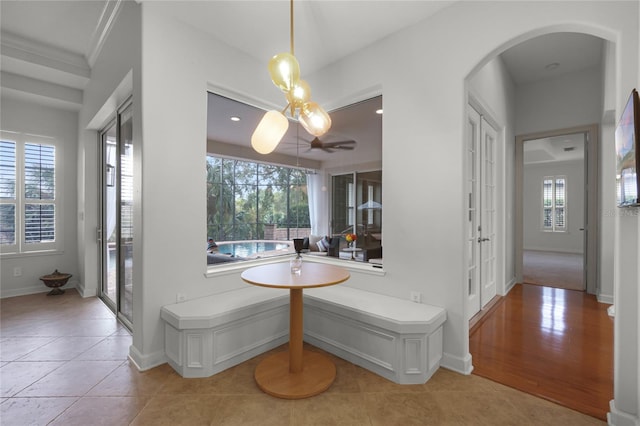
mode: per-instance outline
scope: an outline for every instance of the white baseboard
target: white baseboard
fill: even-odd
[[[612,305],[614,303],[614,299],[613,295],[605,294],[598,294],[597,297],[598,302]]]
[[[615,404],[615,400],[611,400],[609,406],[610,404],[610,411],[607,416],[608,425],[613,426],[640,426],[640,418],[635,415],[617,410]]]
[[[93,297],[97,296],[97,290],[96,288],[90,289],[86,288],[84,283],[78,283],[76,287],[76,289],[80,295],[84,298]]]
[[[585,254],[583,252],[569,249],[558,248],[548,247],[524,247],[523,250],[526,251],[534,251],[549,252],[553,252],[571,254],[576,254],[581,255]]]
[[[0,289],[0,298],[5,298],[28,295],[32,294],[45,293],[51,291],[51,288],[46,287],[42,282],[41,285],[34,285],[22,287],[15,289],[8,289],[4,288]],[[77,281],[70,281],[63,287],[60,288],[63,290],[75,288],[78,285]]]
[[[166,363],[167,359],[164,350],[154,352],[148,355],[143,355],[133,344],[129,348],[129,359],[136,367],[140,371],[145,371]]]
[[[469,353],[463,358],[444,352],[442,357],[441,366],[450,370],[466,375],[470,375],[473,371],[472,358],[471,354]]]
[[[517,282],[517,281],[516,277],[513,277],[510,281],[506,283],[505,290],[505,294],[503,295],[507,295],[510,292]]]

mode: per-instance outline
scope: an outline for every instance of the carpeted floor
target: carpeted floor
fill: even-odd
[[[529,284],[533,284],[565,289],[582,291],[584,290],[583,279],[583,256],[579,254],[530,250],[523,250],[523,282]]]

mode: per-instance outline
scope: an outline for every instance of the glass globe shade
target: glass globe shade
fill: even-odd
[[[283,91],[288,92],[297,84],[300,78],[300,69],[298,61],[292,54],[285,52],[274,55],[270,60],[268,64],[268,69],[273,83]]]
[[[280,112],[276,110],[272,110],[265,113],[265,114],[254,131],[251,138],[251,144],[254,150],[261,154],[269,154],[275,149],[288,129],[289,123],[288,119]]]
[[[286,96],[289,103],[291,105],[296,109],[299,109],[303,107],[303,105],[309,101],[311,97],[311,90],[309,84],[304,80],[300,79],[294,86],[291,91],[288,92]]]
[[[300,117],[299,118],[300,122],[307,132],[314,136],[318,137],[323,135],[331,128],[331,120],[327,112],[320,106],[316,103],[311,101],[306,103],[305,103],[301,109]]]

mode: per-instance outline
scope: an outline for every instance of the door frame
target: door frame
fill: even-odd
[[[515,282],[511,279],[507,283],[506,278],[507,216],[507,203],[508,199],[506,191],[507,186],[506,177],[506,167],[507,161],[513,161],[507,159],[506,138],[507,131],[505,126],[495,119],[497,115],[477,96],[471,92],[467,92],[467,102],[465,108],[465,121],[469,115],[466,108],[471,108],[477,112],[496,132],[495,155],[495,207],[496,211],[495,220],[495,268],[494,272],[496,295],[501,296],[505,295]],[[469,260],[469,253],[465,249],[463,254],[464,276],[464,285],[463,283],[465,314],[466,320],[470,320],[473,316],[468,310],[468,288],[469,276],[467,268]],[[470,178],[471,168],[465,151],[463,158],[465,186]],[[465,187],[463,205],[468,206],[468,195]],[[467,222],[467,207],[465,213],[462,226],[466,230]],[[465,145],[470,136],[467,132],[465,124]],[[464,233],[464,240],[465,248],[468,241],[466,233]],[[479,313],[483,309],[481,304]]]
[[[599,128],[597,124],[591,124],[582,126],[521,135],[516,136],[515,157],[515,251],[515,269],[517,282],[522,282],[523,274],[524,213],[523,208],[524,162],[523,148],[526,141],[578,133],[585,133],[585,139],[585,214],[584,227],[585,231],[584,258],[584,277],[586,284],[585,288],[587,293],[597,295],[600,287],[598,280],[599,258],[598,238],[599,234],[599,217],[598,210],[600,194],[599,177]]]
[[[98,271],[99,277],[97,293],[100,298],[114,313],[121,324],[131,331],[133,329],[132,318],[130,319],[122,313],[121,308],[122,303],[121,284],[123,277],[123,269],[121,249],[121,232],[122,228],[121,217],[121,172],[122,168],[121,155],[122,131],[121,114],[133,105],[133,97],[129,95],[115,110],[112,117],[98,133],[99,148],[98,159],[98,190],[99,198],[98,203],[99,227],[97,231],[97,240],[99,256],[99,264]],[[103,239],[106,238],[105,231],[105,218],[104,213],[106,194],[104,146],[103,135],[109,127],[115,124],[116,131],[116,155],[118,159],[116,170],[114,171],[117,184],[115,199],[116,216],[117,262],[116,288],[115,301],[106,296],[103,292],[105,276],[104,266],[105,258]]]

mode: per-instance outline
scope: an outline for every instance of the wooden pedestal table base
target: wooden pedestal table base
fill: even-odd
[[[336,371],[334,363],[326,356],[317,352],[303,351],[304,361],[302,372],[290,372],[289,352],[281,352],[264,359],[255,369],[255,380],[261,390],[268,394],[279,398],[292,399],[298,399],[310,397],[323,392],[328,389],[335,379]]]
[[[264,265],[245,270],[241,278],[250,284],[273,288],[288,288],[290,292],[290,328],[289,351],[274,354],[259,363],[255,371],[255,379],[260,389],[272,396],[289,399],[300,399],[316,395],[328,389],[335,379],[336,372],[335,365],[328,357],[320,353],[303,350],[303,289],[335,285],[348,279],[350,275],[346,270],[335,266],[308,262],[303,265],[300,275],[292,274],[288,263],[283,263]]]

